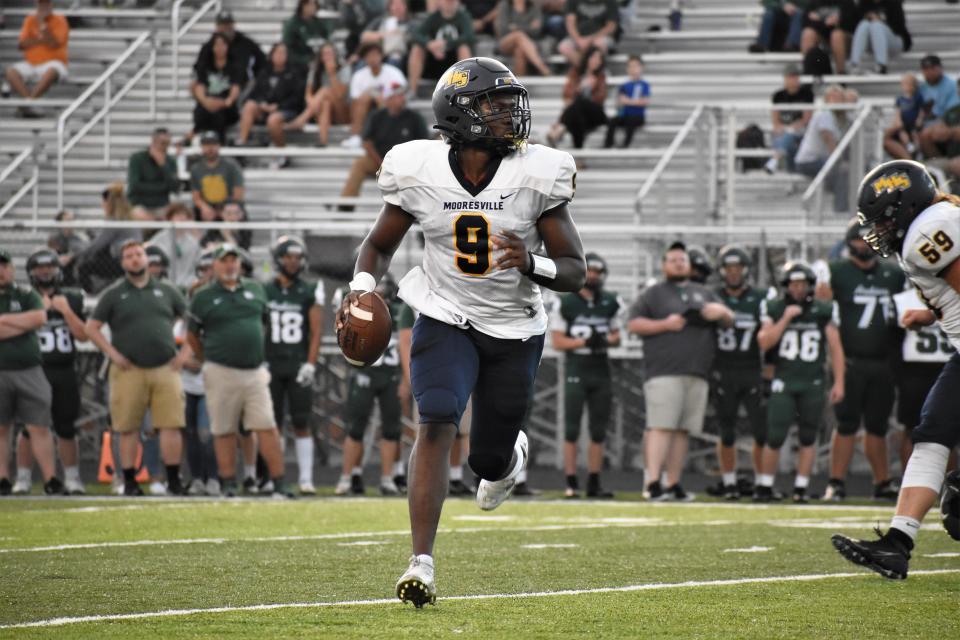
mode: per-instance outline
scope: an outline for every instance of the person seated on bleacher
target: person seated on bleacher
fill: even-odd
[[[215,20],[215,32],[225,36],[229,44],[229,60],[244,72],[246,83],[254,80],[259,73],[267,66],[267,57],[258,43],[244,33],[236,30],[234,18],[230,11],[224,10],[218,13]],[[215,40],[212,38],[205,43],[201,49],[194,67],[195,72],[201,62],[210,58],[211,54],[210,50]]]
[[[460,6],[459,0],[439,0],[439,10],[429,14],[413,33],[408,65],[409,90],[416,95],[420,78],[437,79],[451,66],[459,60],[471,57],[475,42],[472,19],[469,13]]]
[[[796,51],[800,50],[801,35],[806,19],[804,8],[805,0],[792,1],[788,0],[760,0],[764,10],[756,42],[750,45],[749,50],[752,54],[778,50]],[[777,32],[782,30],[785,25],[787,30],[784,40],[779,42],[776,38]]]
[[[329,140],[329,131],[332,124],[344,124],[349,122],[350,114],[347,98],[351,76],[349,66],[341,64],[335,45],[328,42],[322,46],[308,74],[305,89],[305,99],[306,107],[299,116],[287,124],[286,129],[299,131],[312,119],[317,119],[319,146],[323,147],[327,145]]]
[[[547,138],[549,145],[555,147],[567,131],[571,134],[574,148],[582,148],[587,134],[608,122],[604,109],[604,105],[607,95],[606,70],[606,56],[600,48],[592,47],[586,51],[579,64],[572,66],[566,77],[563,93],[565,107],[558,122],[553,124]]]
[[[558,51],[574,66],[581,62],[581,58],[590,48],[595,48],[606,54],[613,43],[618,28],[619,12],[617,0],[569,0],[565,20],[567,35],[558,45]]]
[[[171,193],[176,193],[180,189],[175,158],[167,154],[171,141],[170,131],[163,127],[158,127],[153,131],[148,148],[131,154],[128,163],[127,179],[128,199],[133,207],[133,218],[147,220],[160,220],[164,218]]]
[[[231,224],[248,221],[248,217],[242,202],[228,201],[222,207],[218,220],[224,223],[223,227],[216,229],[210,229],[201,237],[200,244],[204,249],[226,243],[231,243],[245,250],[249,250],[252,243],[252,231],[248,229],[237,229],[230,226]]]
[[[419,113],[407,107],[406,100],[407,84],[401,77],[401,80],[385,88],[383,94],[383,106],[370,114],[366,121],[363,132],[363,148],[365,153],[355,159],[341,193],[341,197],[354,197],[359,194],[362,183],[365,179],[376,175],[384,157],[395,145],[410,141],[429,138],[426,122]],[[344,205],[338,208],[345,211],[352,211],[354,206]]]
[[[244,200],[245,193],[243,172],[237,163],[220,155],[220,138],[215,131],[204,131],[200,138],[202,158],[191,167],[190,178],[192,199],[198,219],[205,222],[211,222],[218,219],[220,209],[230,200],[239,202]]]
[[[318,5],[317,0],[298,0],[296,9],[293,15],[283,23],[282,40],[288,50],[288,57],[290,62],[303,68],[308,67],[322,44],[327,41],[330,35],[327,23],[317,17]]]
[[[945,147],[951,140],[960,142],[960,130],[947,124],[945,120],[946,115],[960,105],[957,81],[943,73],[942,63],[939,56],[930,54],[921,59],[921,69],[924,80],[920,88],[924,103],[925,118],[920,135],[921,150],[926,158],[940,157],[944,155]]]
[[[860,19],[853,34],[850,57],[851,73],[857,73],[861,70],[861,58],[869,46],[874,58],[877,73],[886,74],[889,57],[910,50],[912,46],[912,39],[907,29],[902,0],[859,0],[857,8]]]
[[[23,60],[12,65],[6,70],[5,77],[12,89],[23,98],[35,99],[40,97],[56,82],[67,78],[69,26],[64,16],[53,13],[51,0],[37,0],[37,12],[25,17],[19,37],[19,48],[23,53]],[[40,117],[39,113],[27,107],[20,107],[17,113],[22,117]],[[27,84],[33,84],[33,89],[28,88]]]
[[[773,154],[764,166],[767,173],[774,173],[782,161],[789,172],[795,171],[794,158],[812,114],[810,109],[792,111],[772,110],[772,142]],[[814,100],[813,90],[810,85],[801,84],[800,69],[796,64],[789,64],[784,71],[784,87],[773,94],[771,101],[775,104],[792,103],[805,103],[812,107]]]
[[[352,64],[360,57],[353,57],[362,40],[361,36],[367,25],[373,20],[382,16],[385,10],[385,0],[340,0],[340,15],[338,27],[347,31],[343,44],[348,59]]]
[[[542,27],[542,12],[535,0],[500,0],[497,11],[494,29],[498,40],[498,49],[503,55],[511,57],[511,68],[517,76],[527,75],[529,65],[534,67],[541,76],[551,76],[551,71],[542,58],[537,43]]]
[[[856,26],[857,18],[857,11],[853,0],[811,0],[806,10],[805,25],[801,35],[801,53],[805,56],[813,49],[821,45],[829,47],[833,54],[835,74],[841,75],[845,73],[847,53],[851,36]]]
[[[238,121],[239,117],[237,102],[242,87],[245,83],[245,72],[238,66],[232,63],[229,56],[230,41],[223,34],[215,33],[212,37],[208,56],[198,61],[191,84],[191,92],[196,101],[193,117],[193,129],[188,139],[198,132],[205,131],[215,131],[221,144],[225,141],[226,131]]]
[[[649,103],[650,89],[649,83],[642,79],[644,69],[642,59],[635,55],[629,57],[626,69],[629,80],[619,87],[617,98],[618,104],[618,115],[611,120],[608,124],[604,148],[613,148],[615,132],[618,127],[624,128],[625,134],[622,148],[629,148],[636,129],[645,126],[645,110]]]
[[[463,6],[471,16],[473,20],[472,24],[475,34],[479,34],[494,35],[494,25],[498,11],[498,4],[497,0],[463,0]]]
[[[383,51],[381,45],[376,43],[362,44],[359,54],[365,65],[354,72],[350,82],[350,108],[351,136],[342,142],[342,146],[349,148],[360,148],[362,143],[360,134],[368,115],[372,110],[383,107],[389,89],[399,84],[406,86],[407,82],[400,70],[395,67],[383,64]]]
[[[243,105],[237,141],[238,146],[248,144],[252,126],[257,123],[265,123],[273,146],[281,148],[285,146],[284,126],[295,118],[304,110],[304,87],[306,73],[302,68],[288,60],[287,47],[281,42],[273,45],[269,55],[270,65],[259,74],[253,88]]]
[[[401,69],[405,69],[408,55],[411,23],[406,0],[387,0],[387,13],[376,18],[368,24],[360,37],[361,44],[372,43],[379,43],[384,50],[385,62]]]
[[[846,121],[846,112],[832,109],[829,105],[843,104],[847,101],[844,89],[838,85],[831,85],[824,91],[823,100],[825,107],[816,111],[810,120],[795,157],[795,165],[797,172],[812,178],[819,173],[839,143]],[[833,194],[835,212],[848,211],[849,205],[847,197],[848,173],[842,162],[838,162],[826,177],[825,184]]]

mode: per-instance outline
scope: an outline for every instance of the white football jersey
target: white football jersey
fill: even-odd
[[[479,331],[498,338],[521,339],[545,333],[548,321],[538,285],[515,269],[497,271],[492,236],[507,230],[522,238],[529,251],[538,251],[542,242],[536,224],[542,213],[572,200],[575,189],[575,163],[568,153],[531,143],[504,158],[482,184],[475,187],[463,178],[450,146],[439,140],[417,140],[394,146],[385,156],[377,180],[385,201],[400,207],[418,220],[426,241],[422,266],[413,269],[400,282],[400,297],[418,312],[449,324],[475,326]]]
[[[940,326],[955,348],[960,348],[960,295],[940,276],[941,272],[960,256],[960,208],[948,202],[939,202],[925,209],[910,225],[898,258],[905,273],[916,288],[920,298],[937,316]]]

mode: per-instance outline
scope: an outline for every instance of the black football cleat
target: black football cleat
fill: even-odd
[[[12,491],[12,485],[9,479],[4,477],[5,478],[0,478],[0,495],[5,496],[10,495]]]
[[[450,480],[449,485],[448,492],[450,496],[471,496],[475,493],[475,489],[473,490],[469,487],[461,480]]]
[[[886,578],[898,580],[906,579],[911,551],[903,544],[892,537],[889,533],[881,534],[880,529],[875,529],[879,539],[875,541],[856,540],[840,534],[836,534],[831,537],[832,544],[841,555],[852,563],[869,568]]]
[[[948,534],[955,540],[960,541],[960,471],[952,471],[946,478],[940,505],[942,523]]]

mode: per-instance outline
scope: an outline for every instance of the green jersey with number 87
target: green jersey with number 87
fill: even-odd
[[[721,370],[734,368],[741,369],[759,369],[761,364],[759,345],[756,338],[759,327],[761,305],[767,294],[759,288],[748,287],[740,297],[729,295],[723,286],[716,291],[720,301],[734,312],[734,326],[727,328],[717,327],[717,349],[715,353],[714,367]]]
[[[828,348],[825,329],[829,323],[840,326],[840,319],[837,305],[832,302],[815,300],[806,306],[803,312],[789,323],[778,344],[773,347],[771,351],[775,365],[775,378],[786,384],[795,383],[806,383],[823,378],[826,353]],[[761,321],[778,322],[783,315],[788,303],[784,298],[762,302],[761,310]]]
[[[283,288],[276,278],[264,286],[268,302],[269,312],[269,323],[265,337],[265,356],[271,371],[278,374],[295,375],[302,363],[306,362],[310,339],[309,311],[315,305],[323,305],[325,297],[323,282],[312,283],[298,278],[287,288]]]

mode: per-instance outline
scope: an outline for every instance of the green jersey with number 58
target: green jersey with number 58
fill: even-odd
[[[47,312],[47,322],[36,332],[40,348],[43,366],[71,366],[75,359],[75,343],[73,335],[62,314],[51,307]],[[57,291],[52,295],[64,295],[72,311],[83,321],[83,294],[77,289],[63,289]]]
[[[839,310],[835,302],[815,300],[805,308],[802,314],[792,320],[783,334],[778,344],[772,347],[772,354],[775,365],[775,378],[786,383],[803,383],[821,379],[824,375],[824,365],[828,348],[825,329],[829,323],[840,326]],[[776,323],[783,315],[788,302],[782,298],[766,301],[761,305],[761,321],[767,320]]]
[[[734,326],[727,328],[717,326],[717,349],[715,353],[714,367],[721,370],[730,369],[759,369],[761,365],[759,345],[755,336],[759,328],[761,304],[767,296],[762,289],[747,287],[739,297],[728,294],[723,286],[716,291],[720,301],[734,312]]]
[[[295,375],[302,363],[306,362],[310,338],[309,311],[314,304],[323,305],[325,297],[323,281],[314,283],[297,278],[288,288],[283,288],[276,278],[264,286],[268,302],[269,312],[268,325],[265,337],[265,355],[271,372],[278,374]]]
[[[872,269],[865,271],[847,259],[830,263],[830,284],[834,299],[838,305],[841,322],[840,329],[842,343],[845,355],[849,357],[872,358],[888,358],[898,346],[893,296],[903,290],[904,275],[898,268],[878,261]]]

